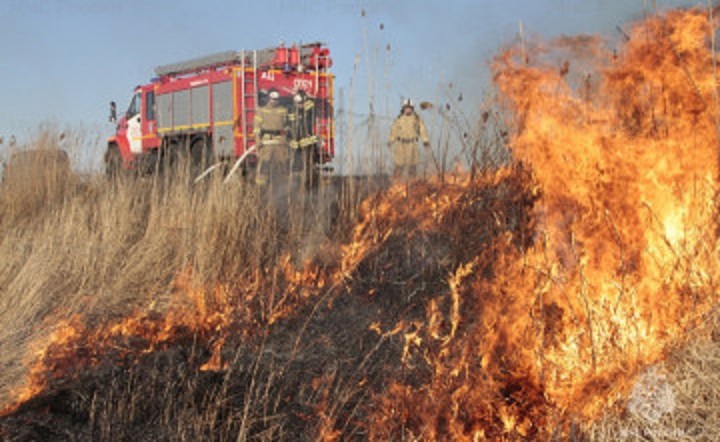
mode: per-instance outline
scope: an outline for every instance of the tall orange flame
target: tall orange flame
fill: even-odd
[[[634,27],[624,51],[600,72],[603,76],[596,96],[579,98],[559,70],[518,63],[512,50],[496,60],[497,84],[519,116],[521,127],[511,146],[517,158],[532,165],[535,176],[544,193],[537,215],[542,224],[542,239],[526,258],[529,265],[539,268],[543,281],[517,288],[542,296],[531,307],[557,306],[563,311],[561,336],[551,347],[542,346],[544,383],[554,399],[575,406],[588,378],[629,369],[637,362],[649,362],[660,356],[669,338],[677,337],[713,299],[707,294],[717,267],[711,251],[715,248],[714,199],[717,189],[718,127],[717,78],[710,49],[711,26],[707,14],[696,10],[653,17]]]
[[[704,11],[689,9],[652,17],[633,26],[629,41],[614,55],[596,38],[564,38],[545,46],[509,48],[494,61],[494,78],[516,130],[510,144],[515,159],[530,168],[540,196],[534,213],[537,226],[532,246],[525,251],[515,247],[510,232],[494,242],[491,253],[484,251],[474,258],[478,268],[492,268],[491,279],[478,273],[457,282],[471,262],[462,264],[450,282],[454,299],[460,299],[465,315],[459,322],[469,322],[459,340],[454,324],[448,337],[453,345],[432,348],[433,328],[428,325],[424,339],[413,329],[414,342],[423,342],[425,357],[435,366],[432,382],[421,390],[395,384],[375,424],[376,438],[397,436],[391,421],[402,421],[411,435],[431,439],[446,433],[457,439],[547,436],[573,419],[589,422],[624,394],[638,369],[657,360],[716,302],[717,244],[715,218],[718,169],[718,78],[710,42],[713,25]],[[429,311],[428,324],[437,322],[434,311]]]

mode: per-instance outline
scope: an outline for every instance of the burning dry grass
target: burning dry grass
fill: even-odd
[[[267,274],[272,277],[280,271],[277,264],[289,250],[296,250],[310,233],[322,232],[330,212],[317,210],[308,216],[279,219],[283,214],[258,203],[258,195],[252,190],[216,186],[199,193],[185,186],[173,186],[159,180],[145,179],[115,183],[93,178],[78,185],[56,186],[56,181],[43,181],[43,167],[36,167],[39,173],[7,176],[1,211],[3,231],[2,250],[2,311],[5,315],[2,341],[6,375],[10,373],[9,367],[21,365],[25,358],[21,354],[33,340],[57,328],[54,322],[81,314],[86,322],[127,316],[136,310],[144,312],[165,312],[170,305],[190,302],[197,309],[207,309],[204,299],[196,301],[186,296],[193,287],[178,287],[183,269],[192,269],[193,283],[242,284]],[[269,305],[259,314],[270,315],[274,306]]]
[[[213,217],[204,219],[216,234],[228,236],[210,249],[216,257],[239,232],[222,233],[235,218],[217,224],[221,206],[235,217],[250,202],[228,209],[229,202],[209,188],[200,193],[153,200],[153,192],[127,205],[115,183],[99,183],[90,201],[81,196],[65,205],[58,221],[69,229],[81,228],[81,235],[65,233],[79,242],[64,253],[78,254],[79,246],[90,247],[104,240],[92,238],[118,230],[109,221],[144,207],[147,215],[130,223],[144,233],[133,236],[130,255],[155,257],[141,263],[156,271],[125,276],[126,267],[96,265],[91,275],[89,267],[65,265],[63,293],[67,297],[51,302],[38,293],[28,310],[41,310],[45,323],[25,319],[15,325],[33,323],[23,347],[38,346],[26,385],[5,370],[7,386],[24,386],[17,408],[6,409],[6,414],[30,417],[29,435],[65,438],[69,433],[91,438],[117,435],[159,438],[232,438],[238,434],[269,439],[341,435],[365,437],[373,431],[364,425],[373,394],[382,392],[387,378],[396,378],[404,369],[400,359],[403,352],[402,322],[422,321],[427,304],[447,290],[446,275],[464,259],[463,230],[475,233],[478,248],[508,226],[491,219],[507,202],[514,203],[524,194],[521,185],[500,181],[466,191],[467,184],[420,183],[394,186],[386,196],[367,200],[363,211],[366,222],[356,228],[341,261],[328,259],[334,252],[323,250],[312,262],[298,267],[291,258],[300,236],[292,237],[292,226],[272,220],[275,211],[254,199],[251,203],[266,207],[262,222],[277,225],[278,230],[262,232],[287,245],[269,249],[264,238],[248,256],[240,249],[222,260],[247,259],[244,266],[234,261],[207,267],[195,243],[161,245],[150,238],[163,232],[163,244],[172,241],[177,226],[166,221],[178,210],[186,223],[197,222],[198,209],[215,209]],[[105,198],[113,201],[107,224],[87,223],[106,215],[91,204]],[[436,210],[421,218],[411,215],[433,200]],[[38,412],[46,406],[73,416],[70,422],[55,413]],[[162,225],[153,224],[153,212],[165,214]],[[21,348],[7,362],[25,360]],[[238,248],[254,244],[248,234]],[[86,278],[83,284],[73,284],[73,276]],[[196,233],[194,241],[212,240]],[[203,232],[209,226],[196,226],[194,232]],[[95,259],[102,263],[103,252],[96,253]],[[188,200],[198,206],[188,211]],[[126,244],[128,236],[113,245]],[[191,245],[194,255],[182,249]],[[475,222],[466,217],[475,213]]]
[[[488,438],[549,437],[556,427],[569,434],[556,410],[532,379],[488,368],[472,349],[483,347],[484,299],[467,294],[471,279],[492,283],[510,249],[523,252],[533,243],[532,209],[537,198],[526,171],[518,169],[468,182],[397,185],[363,203],[361,218],[341,251],[330,251],[307,267],[293,265],[287,256],[294,249],[290,227],[272,219],[275,212],[239,188],[231,191],[246,199],[226,198],[227,186],[196,193],[176,186],[164,191],[145,188],[153,181],[131,181],[123,184],[92,182],[40,219],[29,217],[4,229],[30,243],[25,256],[6,251],[21,271],[6,274],[4,350],[6,404],[27,373],[21,362],[40,362],[31,374],[27,400],[3,419],[3,435],[11,439],[237,439],[328,439],[457,438],[480,431]],[[635,428],[611,418],[590,435],[634,434]],[[259,229],[270,229],[277,242],[255,237]],[[491,317],[508,319],[509,311]],[[35,345],[39,353],[25,352]]]
[[[256,347],[256,338],[268,332],[265,328],[304,307],[322,284],[316,277],[339,251],[327,238],[340,236],[341,226],[351,221],[359,194],[368,188],[356,184],[331,197],[325,193],[338,191],[335,186],[325,187],[320,194],[302,194],[289,201],[280,197],[268,204],[253,187],[240,182],[223,185],[216,181],[200,188],[189,188],[182,177],[152,177],[107,182],[101,177],[81,178],[68,173],[61,187],[55,179],[42,181],[44,157],[32,154],[25,170],[40,172],[7,174],[0,213],[3,234],[0,249],[2,256],[0,310],[3,324],[0,346],[3,355],[0,385],[6,414],[29,399],[27,407],[52,402],[54,407],[84,416],[82,429],[53,416],[37,416],[37,425],[2,435],[15,438],[70,438],[69,433],[102,439],[157,434],[159,438],[206,437],[225,424],[228,434],[256,434],[255,418],[272,427],[274,416],[258,417],[258,413],[279,399],[271,388],[278,373],[264,364],[264,353]],[[241,396],[231,417],[224,416],[229,394]],[[221,351],[237,345],[235,353],[221,359]],[[302,273],[304,262],[313,260],[313,272]],[[163,403],[147,403],[148,397],[163,398]],[[212,370],[229,370],[222,376]]]

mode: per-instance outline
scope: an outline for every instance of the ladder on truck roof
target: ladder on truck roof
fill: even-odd
[[[181,75],[193,73],[205,69],[209,69],[231,65],[239,65],[246,61],[247,52],[244,50],[239,51],[228,51],[212,54],[174,63],[159,66],[154,69],[156,75],[160,77]],[[275,53],[278,47],[273,47],[260,50],[252,50],[254,68],[270,65],[275,58]],[[299,46],[301,59],[310,56],[314,48],[318,48],[325,45],[321,42],[314,42]]]
[[[155,70],[156,75],[161,76],[181,75],[195,72],[199,70],[239,63],[243,57],[242,52],[232,51],[228,51],[220,53],[212,54],[188,60],[156,67]]]
[[[252,56],[252,64],[251,75],[248,75],[246,63],[245,50],[242,51],[241,72],[241,94],[243,102],[241,108],[243,147],[243,153],[247,152],[248,148],[248,135],[252,130],[255,125],[248,120],[251,116],[254,120],[258,99],[257,92],[258,88],[257,79],[257,73],[258,55],[257,51],[253,51]]]

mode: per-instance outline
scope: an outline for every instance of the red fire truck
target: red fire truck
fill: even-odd
[[[261,50],[224,52],[155,68],[156,77],[148,84],[136,87],[126,112],[118,120],[115,103],[111,103],[110,121],[117,123],[115,134],[109,138],[105,157],[106,173],[113,175],[125,169],[152,170],[160,164],[160,160],[186,155],[195,162],[204,161],[218,165],[232,163],[246,167],[254,164],[255,141],[253,134],[253,121],[256,109],[263,105],[270,91],[276,91],[281,95],[280,103],[289,107],[293,105],[293,96],[300,93],[314,104],[313,120],[310,124],[315,143],[302,149],[311,149],[307,157],[316,168],[331,161],[334,154],[333,98],[333,76],[329,70],[332,64],[328,47],[321,43],[287,46],[283,44],[277,47]]]

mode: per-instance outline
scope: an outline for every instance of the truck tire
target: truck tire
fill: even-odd
[[[212,156],[207,137],[203,136],[195,139],[191,145],[189,154],[191,177],[194,179],[205,171],[210,165]]]
[[[200,137],[193,141],[191,148],[191,156],[193,163],[203,166],[207,167],[209,165],[211,154],[209,147],[208,139],[205,137]]]
[[[122,165],[123,161],[118,147],[114,144],[109,144],[106,152],[104,157],[105,169],[105,173],[108,178],[114,179],[120,177],[123,173],[123,167]]]

